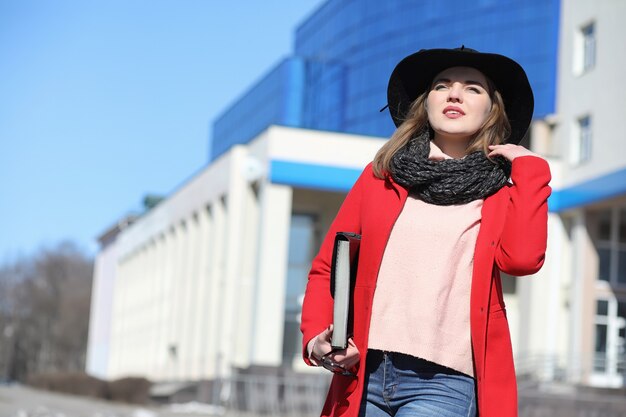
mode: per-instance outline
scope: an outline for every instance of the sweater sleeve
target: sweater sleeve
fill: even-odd
[[[516,158],[512,163],[511,179],[513,184],[509,189],[509,201],[504,225],[500,241],[496,248],[495,257],[496,264],[501,271],[514,276],[522,276],[536,273],[544,263],[547,240],[547,221],[548,207],[547,200],[552,191],[548,184],[551,178],[549,166],[546,160],[539,157],[530,155]]]
[[[301,320],[301,330],[303,334],[303,359],[309,365],[315,365],[310,360],[307,347],[310,341],[327,328],[332,321],[333,307],[333,300],[330,293],[330,267],[335,236],[337,232],[346,232],[361,233],[360,208],[365,178],[372,175],[371,164],[367,165],[347,195],[329,229],[316,256],[313,260],[309,274],[303,302]]]

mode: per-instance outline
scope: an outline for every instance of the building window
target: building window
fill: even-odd
[[[570,152],[570,161],[572,165],[577,165],[585,162],[591,159],[592,129],[592,121],[591,116],[588,115],[580,117],[574,127],[572,137],[573,135]]]
[[[582,28],[581,31],[583,38],[583,73],[589,70],[595,66],[595,50],[596,52],[595,24],[593,23]]]
[[[622,287],[626,287],[626,208],[622,207],[615,207],[598,211],[589,212],[589,229],[592,236],[595,248],[597,252],[598,270],[598,280],[606,282],[612,286]]]
[[[285,297],[285,308],[283,340],[283,363],[288,366],[292,363],[295,357],[299,357],[301,353],[302,337],[299,329],[300,323],[301,304],[314,252],[317,248],[316,217],[312,215],[294,213],[291,218],[291,222],[289,234],[289,244],[287,278]]]
[[[580,75],[589,71],[595,66],[596,56],[596,32],[595,23],[593,22],[579,28],[575,37],[574,60],[574,72],[576,75]]]
[[[595,330],[595,347],[593,367],[594,372],[598,374],[604,374],[608,376],[612,376],[613,380],[618,379],[617,384],[619,385],[623,384],[623,375],[626,374],[626,299],[610,298],[612,299],[598,299],[596,303]]]

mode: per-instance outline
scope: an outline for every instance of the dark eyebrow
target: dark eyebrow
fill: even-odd
[[[466,80],[465,79],[464,84],[475,84],[480,86],[484,89],[487,90],[487,88],[481,82],[473,80]],[[451,80],[446,78],[442,78],[435,80],[432,84],[433,86],[440,82],[449,83],[451,82]]]
[[[441,79],[437,79],[433,81],[432,85],[435,86],[433,85],[437,84],[441,82],[449,83],[452,80],[444,78],[439,78]]]
[[[467,80],[466,79],[465,84],[475,84],[480,86],[484,89],[486,90],[487,89],[481,82],[473,80]]]

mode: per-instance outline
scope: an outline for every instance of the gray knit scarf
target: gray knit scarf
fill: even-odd
[[[506,184],[511,172],[511,164],[505,157],[497,156],[489,160],[482,151],[475,151],[460,159],[447,159],[438,161],[428,159],[430,151],[430,129],[427,129],[411,140],[393,156],[391,163],[391,175],[395,182],[418,195],[422,200],[435,205],[447,205],[464,204],[479,199],[485,198],[493,194]]]

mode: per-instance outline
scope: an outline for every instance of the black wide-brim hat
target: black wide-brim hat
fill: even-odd
[[[388,86],[388,105],[391,116],[396,126],[400,126],[404,121],[412,102],[422,93],[429,90],[434,77],[442,71],[450,67],[465,66],[474,68],[480,71],[492,81],[503,98],[505,108],[511,127],[511,135],[505,142],[518,144],[526,133],[532,119],[534,104],[533,92],[525,72],[517,62],[505,56],[491,53],[481,53],[475,50],[463,47],[452,49],[423,49],[402,59],[396,66],[391,75]]]

